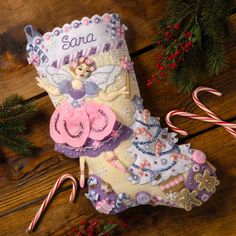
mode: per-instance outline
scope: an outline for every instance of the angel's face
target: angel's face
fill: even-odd
[[[89,66],[88,66],[84,63],[82,63],[78,65],[75,71],[75,74],[81,79],[87,78],[89,76],[90,72]]]

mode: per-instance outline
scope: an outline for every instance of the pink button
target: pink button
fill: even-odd
[[[203,154],[203,152],[199,150],[195,150],[192,155],[192,159],[198,164],[204,164],[206,161],[206,156],[204,152]]]

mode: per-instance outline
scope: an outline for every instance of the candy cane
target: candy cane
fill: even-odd
[[[211,117],[220,120],[215,113],[208,109],[205,105],[201,103],[198,97],[198,92],[205,91],[206,91],[217,96],[222,96],[222,93],[212,88],[201,86],[199,87],[193,91],[192,96],[193,99],[196,105],[200,107],[203,110]],[[232,128],[223,126],[229,133],[235,135],[236,133]]]
[[[135,132],[136,135],[144,135],[147,139],[151,139],[152,138],[152,134],[145,128],[137,128],[137,130]]]
[[[28,232],[32,232],[35,226],[46,208],[55,194],[55,193],[60,186],[64,180],[69,179],[73,180],[72,181],[72,191],[70,197],[70,202],[73,202],[75,199],[76,194],[77,190],[77,180],[73,175],[67,174],[65,174],[61,176],[56,182],[46,198],[42,204],[40,208],[36,214],[34,218],[30,224],[27,230]]]
[[[123,205],[122,204],[125,200],[129,201],[130,200],[130,196],[126,193],[120,193],[117,198],[115,205],[118,209],[119,208]]]
[[[170,117],[173,116],[177,115],[187,117],[187,118],[199,120],[212,123],[226,127],[231,127],[236,128],[236,124],[234,124],[226,122],[219,120],[213,119],[215,118],[201,116],[187,112],[184,112],[180,110],[174,110],[170,112],[166,115],[166,122],[171,129],[178,133],[182,135],[186,135],[189,134],[185,131],[173,125],[171,121],[170,122]],[[233,135],[236,137],[234,134]]]
[[[209,117],[202,116],[195,114],[190,113],[188,112],[184,112],[180,110],[174,110],[170,112],[167,114],[165,119],[168,126],[173,130],[178,133],[183,135],[187,135],[188,133],[185,131],[173,125],[174,124],[170,121],[170,117],[173,116],[177,115],[187,117],[187,118],[199,120],[212,123],[223,126],[224,128],[236,138],[236,132],[232,129],[235,128],[236,128],[236,124],[226,122],[219,119],[216,115],[216,114],[211,111],[202,104],[197,97],[197,93],[200,91],[211,91],[209,92],[219,96],[222,94],[213,89],[205,87],[198,87],[193,93],[193,98],[196,103],[199,107],[205,111],[206,111],[209,116]]]
[[[180,159],[181,160],[189,160],[189,157],[183,154],[176,153],[172,153],[171,155],[171,159],[176,161],[176,160]]]
[[[162,148],[166,148],[166,145],[162,142],[159,140],[158,140],[155,146],[155,152],[157,156],[159,156],[161,152]]]
[[[149,162],[146,160],[142,161],[140,164],[139,171],[138,172],[139,176],[143,176],[143,172],[145,168],[146,167],[150,167],[150,162]]]

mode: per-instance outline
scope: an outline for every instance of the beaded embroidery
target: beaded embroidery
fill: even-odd
[[[104,131],[108,124],[108,116],[104,113],[105,112],[100,109],[98,109],[98,111],[104,118],[105,122],[102,127],[103,128],[96,129],[92,127],[91,130],[95,132],[100,132]]]
[[[60,135],[61,134],[59,130],[58,129],[57,125],[59,120],[59,116],[61,115],[57,114],[55,121],[55,125],[54,125],[56,132]]]
[[[83,133],[83,126],[80,122],[79,125],[79,133],[75,135],[73,135],[69,132],[68,128],[67,123],[64,119],[63,121],[64,123],[64,127],[67,134],[72,138],[79,138]]]

